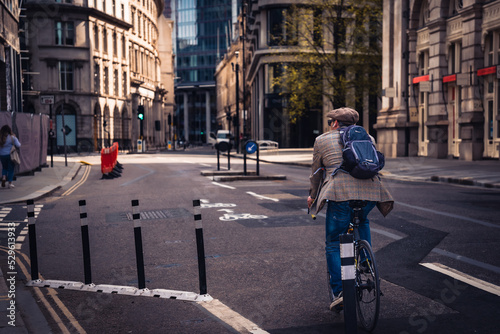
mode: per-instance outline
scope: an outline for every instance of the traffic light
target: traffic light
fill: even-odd
[[[139,105],[138,108],[138,113],[137,115],[138,119],[143,120],[144,120],[144,107],[143,105]]]

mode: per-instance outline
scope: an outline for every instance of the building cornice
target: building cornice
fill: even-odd
[[[72,14],[76,14],[80,16],[94,17],[98,19],[114,25],[123,29],[128,30],[134,27],[129,23],[116,17],[103,12],[95,8],[79,6],[73,4],[59,3],[50,3],[50,12],[47,3],[37,3],[29,2],[24,5],[28,13],[33,11],[39,13],[47,12],[48,18],[56,19],[58,15],[71,13]]]

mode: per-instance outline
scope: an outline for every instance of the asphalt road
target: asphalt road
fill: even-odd
[[[121,177],[102,181],[99,166],[83,167],[73,182],[53,195],[38,202],[36,226],[39,269],[43,279],[84,282],[82,246],[78,201],[85,199],[87,204],[93,283],[138,286],[131,201],[139,199],[147,288],[199,292],[197,256],[192,200],[200,198],[206,258],[208,293],[237,314],[237,318],[247,319],[267,333],[344,333],[343,317],[329,312],[324,253],[324,215],[313,221],[305,212],[309,170],[305,167],[261,164],[261,175],[282,174],[288,176],[286,181],[243,181],[219,183],[201,175],[201,170],[215,170],[215,155],[193,155],[188,152],[164,154],[124,156],[119,159],[124,169]],[[496,315],[499,303],[500,267],[499,221],[497,217],[500,191],[442,184],[389,181],[388,185],[396,201],[395,209],[386,219],[374,210],[371,215],[372,240],[382,280],[382,291],[380,321],[374,333],[493,333],[500,327],[500,320]],[[35,298],[53,332],[114,333],[228,333],[235,332],[215,314],[192,302],[147,297],[129,296],[42,288]],[[12,204],[4,221],[19,221],[18,234],[25,228],[25,207]],[[231,169],[241,169],[242,160],[231,159]],[[29,251],[27,238],[20,251],[27,255]],[[4,252],[0,252],[1,267],[6,273]],[[80,186],[72,187],[83,178],[87,178]],[[26,259],[20,255],[24,265],[29,269]],[[249,162],[249,170],[254,169],[254,162]],[[25,288],[33,294],[35,288]],[[5,236],[0,235],[3,246]]]

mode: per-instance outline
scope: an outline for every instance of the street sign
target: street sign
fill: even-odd
[[[458,86],[469,86],[470,84],[470,73],[461,73],[457,74],[457,80],[456,82]]]
[[[422,92],[431,92],[432,87],[431,86],[431,82],[429,81],[423,81],[419,83],[419,91]]]
[[[40,103],[43,105],[50,105],[54,104],[55,98],[54,100],[54,95],[41,95],[40,98]]]
[[[257,148],[257,143],[253,141],[248,141],[245,146],[245,148],[248,154],[252,154],[256,152]]]

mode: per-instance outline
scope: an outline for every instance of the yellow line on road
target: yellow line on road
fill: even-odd
[[[84,174],[80,180],[72,186],[72,187],[62,194],[62,196],[68,196],[86,181],[90,173],[91,165],[86,165],[85,171]]]
[[[61,330],[62,333],[67,334],[71,333],[62,321],[59,316],[38,287],[33,287],[36,294]],[[56,295],[56,292],[49,289],[48,293],[52,298],[56,304],[70,322],[72,326],[76,329],[78,333],[82,334],[86,334],[86,332],[77,321],[69,310]],[[18,256],[16,259],[17,264],[20,268],[27,279],[31,279],[31,276],[26,267],[20,260]],[[19,251],[15,251],[22,256],[28,265],[30,264],[29,258],[23,253]],[[0,245],[0,249],[7,253],[8,248]],[[41,279],[44,278],[40,275]]]
[[[67,318],[73,326],[78,332],[78,333],[85,334],[86,332],[77,321],[69,310],[64,304],[57,296],[57,292],[50,289],[49,290],[49,294],[52,298],[56,304]],[[30,260],[24,253],[18,252],[24,258],[27,263],[30,263]],[[27,272],[23,271],[26,276],[27,277],[28,277]],[[40,279],[44,280],[44,278],[40,275]]]

